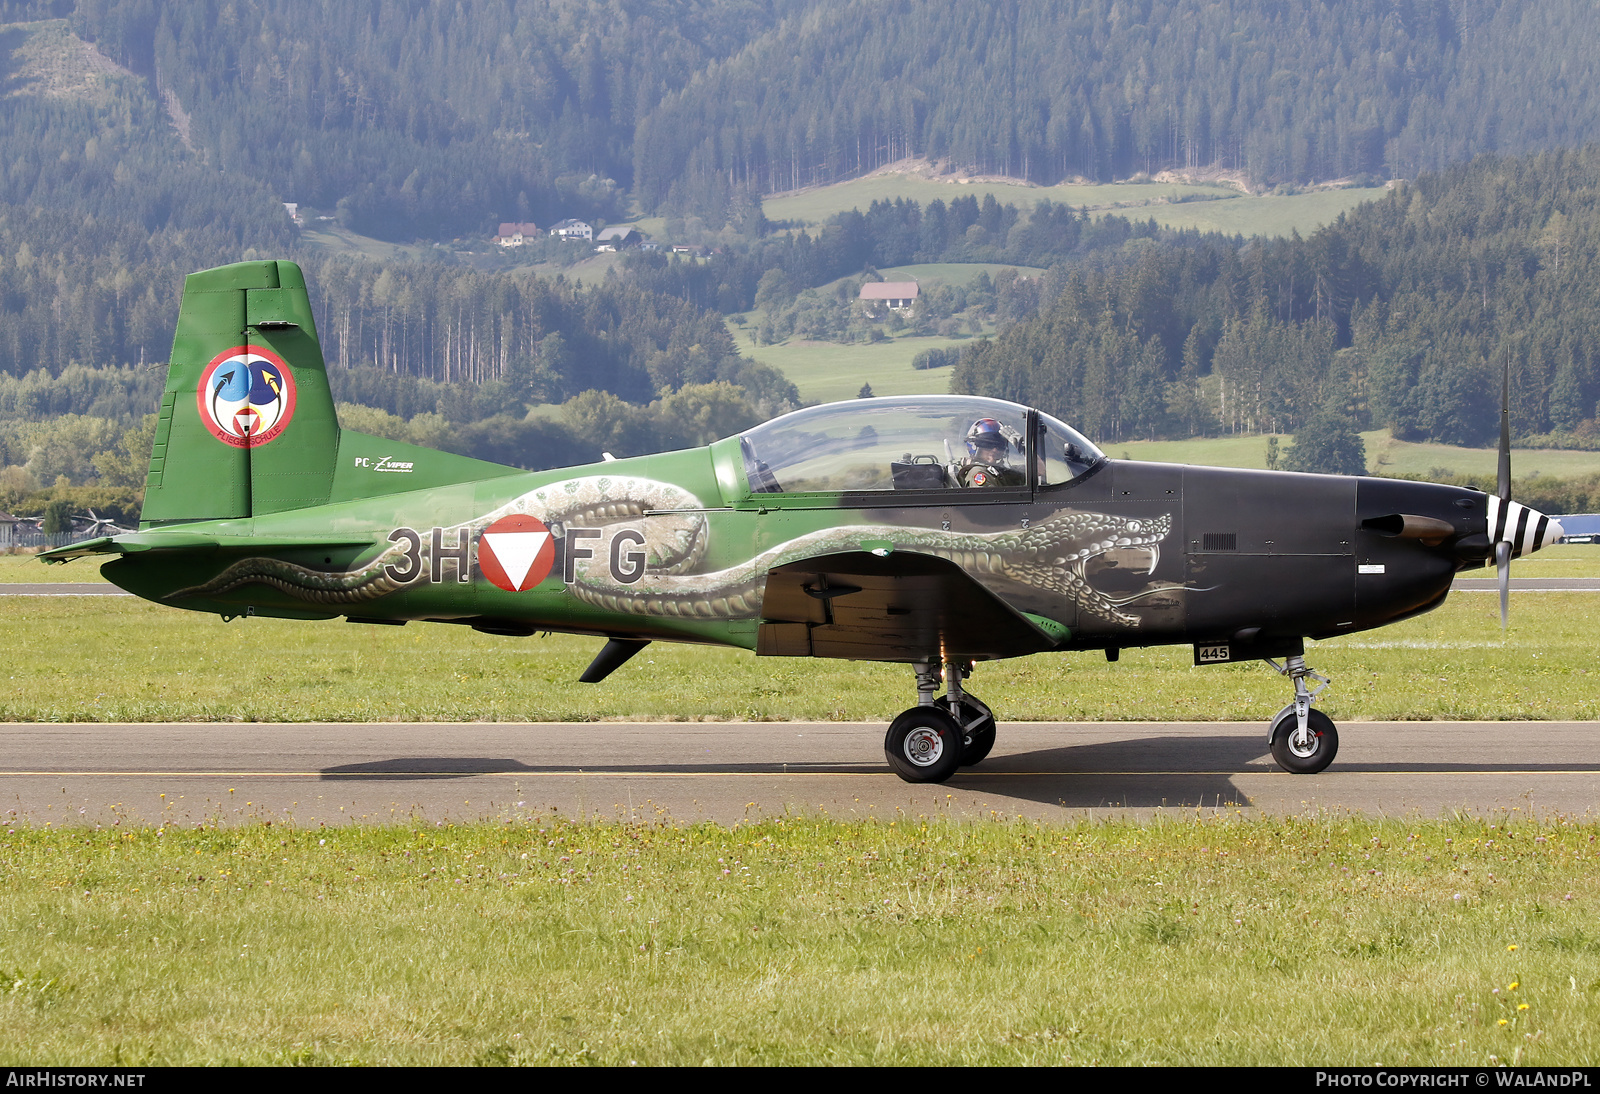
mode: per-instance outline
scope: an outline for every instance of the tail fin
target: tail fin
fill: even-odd
[[[297,265],[282,260],[237,263],[191,274],[186,279],[147,482],[141,527],[173,522],[255,516],[326,503],[331,497],[339,442],[339,428],[302,272]]]

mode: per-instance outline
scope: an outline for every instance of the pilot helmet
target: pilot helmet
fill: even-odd
[[[975,460],[986,463],[997,464],[1004,462],[1011,443],[1001,425],[996,419],[986,417],[976,420],[969,429],[966,436],[966,446],[970,456]]]

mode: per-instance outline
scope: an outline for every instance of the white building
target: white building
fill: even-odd
[[[588,241],[593,240],[593,228],[590,224],[574,219],[567,219],[549,228],[549,234],[558,238],[564,242],[577,240]]]
[[[869,303],[869,307],[876,305],[885,306],[891,310],[903,313],[911,310],[920,292],[920,286],[916,281],[908,282],[868,282],[862,285],[858,299]]]

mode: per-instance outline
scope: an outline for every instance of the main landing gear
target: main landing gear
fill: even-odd
[[[996,741],[996,724],[992,711],[980,700],[965,692],[961,682],[971,673],[971,661],[951,661],[942,666],[926,661],[915,664],[919,704],[903,713],[892,722],[885,737],[885,754],[890,765],[903,780],[919,783],[944,782],[961,767],[975,765],[986,757]],[[942,681],[947,694],[935,697]]]
[[[1296,699],[1274,717],[1269,726],[1269,745],[1274,759],[1283,770],[1297,774],[1314,774],[1323,770],[1334,760],[1338,747],[1338,734],[1334,724],[1323,712],[1311,708],[1311,702],[1330,682],[1328,678],[1308,669],[1303,656],[1289,656],[1282,667],[1269,658],[1264,660],[1276,671],[1293,679]],[[1307,687],[1307,677],[1321,682],[1313,689]]]

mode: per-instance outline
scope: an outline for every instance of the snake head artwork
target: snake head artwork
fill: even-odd
[[[964,687],[976,664],[1025,655],[1104,654],[1162,645],[1192,646],[1195,665],[1266,659],[1295,682],[1295,700],[1272,725],[1272,753],[1289,771],[1320,771],[1334,756],[1336,730],[1311,704],[1303,644],[1380,626],[1439,605],[1458,570],[1531,552],[1561,537],[1560,524],[1506,496],[1428,483],[1112,460],[1053,412],[974,394],[869,398],[801,409],[699,449],[637,454],[592,465],[530,472],[361,434],[339,426],[302,272],[291,263],[265,260],[198,272],[186,280],[138,532],[88,540],[44,554],[46,562],[101,555],[107,579],[158,604],[232,617],[270,616],[390,624],[454,623],[512,639],[555,630],[602,640],[583,680],[598,684],[652,640],[728,645],[762,656],[846,658],[910,665],[919,701],[890,726],[884,749],[891,766],[908,781],[941,781],[985,758],[994,740],[994,715]],[[1154,714],[1130,698],[1130,719]]]

